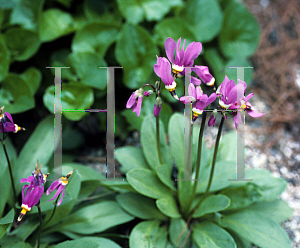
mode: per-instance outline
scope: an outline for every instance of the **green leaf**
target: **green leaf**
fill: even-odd
[[[41,44],[38,37],[38,34],[35,32],[27,30],[18,27],[14,27],[9,29],[8,30],[5,34],[6,38],[7,46],[11,53],[12,58],[18,61],[23,61],[27,60],[35,54],[38,50]]]
[[[167,220],[166,216],[161,213],[157,208],[154,200],[135,193],[125,193],[127,194],[122,194],[117,196],[116,199],[118,203],[125,211],[134,216],[141,219],[154,219]]]
[[[48,9],[42,13],[41,22],[39,27],[40,39],[43,42],[48,42],[56,39],[62,36],[70,33],[74,31],[74,22],[72,16],[68,13],[64,12],[59,9]]]
[[[61,98],[62,104],[63,114],[66,118],[70,120],[77,121],[83,118],[87,114],[85,111],[81,112],[77,112],[67,111],[68,110],[75,110],[75,109],[79,110],[90,109],[94,101],[94,96],[93,91],[91,88],[81,85],[77,83],[71,83],[62,85]],[[44,104],[51,113],[54,113],[54,86],[49,86],[46,90],[43,98]]]
[[[133,169],[140,168],[150,169],[146,162],[143,153],[142,149],[137,147],[125,146],[127,147],[121,147],[116,149],[115,152],[115,157],[122,166],[121,170],[124,174]]]
[[[93,242],[98,244],[97,248],[103,248],[101,247],[110,248],[121,248],[121,246],[120,246],[114,242],[109,239],[105,238],[97,237],[83,237],[85,238],[76,239],[76,242],[79,241]],[[83,247],[86,247],[86,244],[83,244]],[[69,246],[72,248],[74,248],[74,246]],[[65,246],[61,246],[64,248],[65,248]],[[78,243],[73,243],[76,244]]]
[[[89,23],[76,33],[72,43],[72,51],[76,53],[80,52],[98,53],[102,58],[111,44],[116,41],[119,31],[120,25],[114,23],[108,22],[97,22],[93,23]]]
[[[148,81],[149,76],[153,73],[153,66],[156,62],[156,55],[158,54],[158,50],[151,37],[150,33],[145,29],[140,26],[133,26],[126,24],[122,26],[121,32],[116,44],[115,55],[117,60],[124,69],[124,82],[127,87],[133,89],[137,88]]]
[[[141,222],[134,227],[130,234],[129,240],[129,244],[130,248],[152,247],[160,247],[165,247],[167,243],[167,229],[164,225],[160,227],[160,222],[156,220],[152,221],[145,221]]]
[[[10,24],[17,24],[21,25],[24,29],[35,31],[37,31],[40,16],[42,8],[43,8],[44,0],[37,0],[33,5],[31,0],[15,0],[15,6],[12,10],[12,12],[10,18]]]
[[[237,247],[235,242],[231,235],[226,231],[222,228],[215,224],[208,222],[203,222],[201,223],[196,225],[193,232],[193,238],[199,247],[204,248],[235,248]]]
[[[5,233],[10,224],[13,222],[14,218],[14,209],[12,209],[4,216],[6,217],[1,218],[0,221],[0,240],[2,237]]]
[[[231,131],[233,132],[229,132],[221,137],[220,144],[217,157],[217,161],[236,161],[237,157],[236,153],[237,149],[237,139],[239,139],[239,137],[237,137],[237,132],[235,131]]]
[[[95,242],[91,240],[81,239],[77,239],[75,240],[70,241],[66,241],[59,243],[60,244],[54,246],[53,248],[80,248],[84,247],[95,248],[99,248],[99,245]]]
[[[1,190],[0,205],[0,219],[1,217],[3,212],[8,198],[13,198],[13,195],[10,195],[11,184],[11,180],[10,178],[8,165],[3,148],[1,146],[0,151],[0,157],[2,158],[0,161],[0,186]],[[12,168],[13,170],[14,163],[16,160],[16,152],[14,147],[9,138],[8,136],[5,141],[5,144]]]
[[[155,171],[158,177],[161,181],[163,183],[168,187],[174,191],[176,191],[175,187],[174,182],[171,177],[172,172],[173,168],[173,166],[171,165],[168,166],[168,165],[163,164],[161,165],[156,166]]]
[[[197,218],[209,213],[213,213],[227,209],[230,205],[230,198],[225,195],[219,194],[217,195],[211,195],[206,198],[201,204],[193,216],[193,217]]]
[[[179,247],[182,245],[186,238],[189,232],[189,228],[185,228],[186,222],[182,219],[179,218],[177,219],[172,218],[170,223],[169,230],[170,240],[175,247]],[[185,229],[185,230],[181,236],[177,244],[176,242],[184,227]],[[188,243],[187,245],[186,243],[186,247],[189,247]]]
[[[156,42],[161,45],[164,46],[165,40],[169,37],[170,37],[176,41],[181,37],[183,38],[181,39],[186,39],[186,43],[187,45],[190,43],[195,41],[195,37],[193,33],[189,30],[188,26],[189,26],[185,20],[179,17],[168,17],[170,18],[166,18],[160,22],[157,23],[154,28],[154,32],[156,37]]]
[[[160,164],[158,154],[157,148],[156,131],[156,121],[154,116],[150,115],[144,119],[144,120],[142,124],[141,131],[141,142],[145,158],[152,169],[153,169]],[[160,144],[162,160],[163,164],[165,164],[168,166],[172,166],[172,160],[169,147],[167,146],[166,141],[166,137],[162,121],[159,121]]]
[[[36,93],[41,83],[42,75],[40,71],[34,67],[29,67],[27,70],[20,75],[24,80],[27,84],[31,92],[32,96]]]
[[[187,4],[185,12],[183,13],[183,17],[187,22],[190,29],[193,33],[197,40],[201,42],[206,42],[211,40],[221,31],[223,18],[223,14],[217,0],[212,0],[208,2],[205,0],[189,0]]]
[[[102,202],[84,207],[70,215],[66,221],[56,229],[63,231],[68,231],[81,234],[91,234],[103,231],[111,227],[125,223],[132,220],[133,218],[121,209],[116,202],[108,201],[104,201],[106,202]]]
[[[186,180],[187,176],[184,174],[189,172],[182,170],[184,169],[179,169],[178,172],[178,179],[182,179],[177,181],[178,185],[178,198],[180,205],[180,211],[185,213],[189,210],[186,208],[188,208],[190,203],[192,192],[192,181],[188,180]]]
[[[0,62],[1,60],[0,69],[0,81],[1,81],[8,75],[10,59],[10,53],[7,47],[4,36],[2,35],[0,35]]]
[[[241,212],[231,215],[222,218],[221,223],[224,227],[231,229],[243,238],[263,248],[291,248],[291,242],[288,236],[280,226],[279,224],[272,220],[255,211],[246,210]]]
[[[291,217],[293,213],[293,209],[284,201],[280,199],[270,202],[262,202],[256,203],[246,209],[256,211],[270,219],[271,219],[279,223],[284,221]]]
[[[68,184],[65,189],[66,194],[70,194],[71,200],[67,203],[56,208],[56,211],[53,217],[47,225],[47,227],[49,227],[57,223],[61,222],[65,223],[68,222],[68,217],[69,213],[71,212],[73,208],[76,203],[80,190],[81,182],[81,178],[77,170],[75,170],[70,178],[70,180]],[[49,219],[52,214],[52,210],[50,210],[47,214],[45,218],[46,222]],[[50,229],[55,233],[57,229],[55,225],[53,229]]]
[[[151,198],[157,199],[171,196],[172,195],[170,189],[168,188],[163,184],[162,184],[154,172],[150,170],[144,169],[134,169],[128,172],[127,171],[126,177],[131,186],[137,191],[143,195],[147,196]]]
[[[80,193],[79,194],[78,199],[82,200],[82,199],[86,198],[96,191],[99,187],[99,181],[86,181],[81,183]]]
[[[13,235],[20,240],[25,241],[38,227],[40,223],[38,219],[30,219],[24,220],[25,218],[24,216],[24,219],[22,221],[22,225],[21,225],[10,234]],[[33,210],[38,208],[37,207],[33,207],[32,211]],[[29,212],[30,214],[32,213],[30,212]],[[27,212],[26,216],[28,214]],[[17,214],[19,214],[18,212]]]
[[[224,190],[220,192],[221,194],[225,195],[230,198],[231,203],[228,209],[226,210],[231,210],[240,208],[244,208],[251,205],[256,202],[261,200],[263,196],[262,191],[261,191],[260,187],[253,183],[249,182],[243,186],[230,188]]]
[[[22,178],[26,178],[31,175],[31,173],[34,169],[35,164],[38,160],[40,164],[47,164],[50,159],[52,155],[54,150],[53,129],[53,116],[48,116],[39,123],[31,136],[22,149],[18,158],[16,162],[16,165],[14,169],[14,177],[16,189],[17,192],[20,192],[22,186],[23,185],[19,183]]]
[[[107,82],[107,69],[98,67],[106,67],[107,65],[104,59],[99,54],[90,52],[77,52],[69,55],[68,59],[70,60],[71,64],[75,71],[79,79],[82,84],[102,90],[106,88]]]
[[[119,180],[113,181],[115,180],[102,180],[100,183],[100,184],[113,190],[119,192],[123,192],[125,193],[129,191],[136,192],[132,187],[127,181],[126,179],[124,180],[123,178],[124,181]]]
[[[158,208],[161,212],[169,217],[174,218],[180,218],[181,216],[174,198],[172,197],[174,196],[169,196],[167,197],[158,199],[156,202],[156,204]]]
[[[66,176],[68,173],[74,169],[75,169],[80,176],[82,182],[96,180],[105,179],[105,175],[104,177],[102,174],[88,166],[76,163],[64,163],[62,166],[62,175]]]
[[[224,20],[223,27],[220,34],[219,44],[223,54],[229,58],[234,57],[247,57],[252,55],[255,51],[258,45],[260,37],[260,30],[259,25],[257,21],[253,15],[240,3],[233,0],[226,8],[224,14]]]
[[[12,74],[10,74],[1,82],[0,99],[0,104],[1,106],[5,106],[5,111],[6,111],[12,114],[23,112],[33,108],[35,106],[35,102],[30,90],[30,89],[24,80],[20,76]],[[19,123],[17,123],[21,126],[23,125]]]
[[[146,0],[142,1],[134,0],[118,0],[117,2],[120,10],[122,14],[130,24],[137,24],[142,21],[145,17],[147,21],[157,21],[162,19],[164,15],[168,13],[172,7],[179,6],[183,5],[181,0],[166,0],[162,2],[163,1],[155,0]]]

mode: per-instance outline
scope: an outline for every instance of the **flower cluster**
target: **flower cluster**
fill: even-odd
[[[4,133],[11,132],[17,133],[17,132],[21,130],[25,130],[25,128],[20,128],[16,123],[15,125],[12,116],[9,114],[11,113],[5,112],[3,115],[4,107],[4,106],[0,108],[0,132],[4,134]]]
[[[265,114],[256,112],[254,108],[248,101],[253,95],[253,93],[245,97],[245,90],[247,86],[244,81],[239,80],[237,85],[233,80],[229,80],[226,75],[224,80],[215,93],[213,93],[209,96],[203,93],[200,84],[203,83],[207,86],[213,86],[215,82],[215,78],[211,75],[207,66],[194,65],[194,61],[200,54],[202,50],[202,44],[199,42],[192,42],[185,48],[185,44],[186,40],[183,41],[183,45],[180,51],[181,38],[176,42],[170,37],[165,40],[165,49],[167,57],[157,57],[157,62],[153,67],[155,73],[161,80],[155,84],[155,86],[148,84],[137,90],[131,95],[127,103],[126,107],[131,108],[139,117],[142,104],[143,96],[149,97],[153,93],[157,94],[153,113],[155,117],[159,114],[162,106],[162,102],[159,93],[161,81],[164,83],[165,87],[175,99],[185,103],[192,103],[192,110],[193,114],[191,122],[192,124],[205,110],[218,96],[220,108],[213,111],[213,115],[209,118],[208,126],[215,125],[217,112],[221,112],[226,119],[230,116],[234,117],[236,129],[242,122],[240,112],[246,110],[251,117],[260,117]],[[188,89],[189,96],[184,96],[179,99],[175,91],[176,85],[176,79],[182,76],[188,77],[190,82]],[[188,75],[185,70],[189,66],[192,72],[196,73],[198,77]],[[142,91],[145,86],[151,86],[154,90]]]
[[[26,182],[30,183],[23,186],[22,193],[22,204],[21,206],[22,210],[16,222],[20,222],[25,214],[32,209],[32,207],[38,204],[44,192],[44,185],[49,174],[43,174],[41,170],[42,164],[39,168],[36,162],[35,169],[32,173],[32,175],[27,178],[23,178],[19,181],[22,183]],[[65,191],[65,187],[68,183],[68,179],[74,171],[71,171],[66,177],[62,177],[51,184],[46,193],[48,196],[53,190],[57,189],[57,192],[51,200],[53,200],[57,197],[62,193],[62,196],[57,205],[58,207],[62,202]],[[26,189],[26,194],[25,192]]]

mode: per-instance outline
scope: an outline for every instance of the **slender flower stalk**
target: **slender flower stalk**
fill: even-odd
[[[57,203],[60,197],[60,195],[59,195],[56,200],[54,204],[54,208],[50,217],[47,221],[43,226],[44,229],[53,217],[55,213],[57,205]]]
[[[39,228],[39,232],[37,242],[37,248],[41,247],[40,246],[40,238],[42,230],[42,218],[40,206],[40,200],[37,205],[39,216],[40,223]]]
[[[194,214],[203,201],[206,199],[209,194],[209,190],[211,185],[214,172],[215,166],[218,150],[220,138],[221,138],[221,134],[225,118],[223,115],[221,121],[219,128],[217,136],[216,141],[213,158],[212,167],[211,169],[209,181],[205,192],[203,196],[199,202],[193,209],[185,225],[176,241],[177,244],[179,240],[185,231],[191,221]]]

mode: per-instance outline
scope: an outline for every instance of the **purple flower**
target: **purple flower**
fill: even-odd
[[[177,42],[177,47],[175,42],[171,37],[167,38],[165,42],[165,46],[166,54],[169,60],[172,64],[173,72],[176,76],[179,73],[183,72],[184,68],[185,67],[189,67],[193,65],[195,59],[198,57],[202,50],[202,44],[199,42],[194,42],[190,43],[184,51],[185,41],[187,40],[184,40],[182,49],[180,51],[181,38],[179,38]],[[174,53],[176,49],[175,60],[174,57]]]
[[[192,109],[193,113],[192,122],[193,124],[200,114],[202,114],[203,110],[215,100],[217,95],[214,93],[213,93],[208,97],[205,93],[204,95],[202,89],[198,85],[195,89],[195,86],[191,83],[188,88],[189,96],[185,96],[180,98],[180,102],[181,100],[184,104],[186,101],[195,102],[194,105],[194,106]]]
[[[179,100],[179,99],[175,92],[176,83],[171,73],[171,66],[169,62],[166,58],[162,57],[157,57],[157,64],[154,65],[154,71],[157,75],[157,76],[161,78],[161,79],[165,85],[165,88],[169,90],[171,94],[175,99]]]
[[[144,96],[148,97],[153,94],[153,90],[150,90],[146,91],[142,94],[144,94]]]
[[[159,114],[161,110],[162,104],[161,98],[159,97],[157,97],[155,102],[153,114],[154,114],[154,117],[157,117]]]
[[[12,116],[7,112],[6,112],[3,114],[4,107],[3,106],[0,110],[0,132],[3,133],[3,131],[6,132],[13,132],[15,133],[21,130],[25,130],[25,129],[20,127],[16,124],[14,124]]]
[[[210,86],[214,85],[215,79],[209,72],[209,70],[207,66],[201,66],[195,65],[195,68],[192,68],[192,71],[196,72],[196,73],[203,82],[204,83],[209,86]],[[197,82],[197,78],[194,78],[194,82],[195,81],[194,83],[192,78],[192,83],[196,84],[194,85],[198,85],[202,82],[198,79],[201,82],[197,84],[196,82]]]
[[[63,197],[65,193],[65,187],[68,183],[68,178],[70,177],[74,170],[70,172],[69,172],[67,176],[66,177],[62,177],[57,180],[54,181],[48,189],[47,188],[46,194],[49,195],[56,189],[57,190],[53,198],[47,201],[49,201],[53,200],[57,197],[62,193],[61,198],[58,202],[57,206],[61,205],[62,201],[63,201]]]
[[[245,97],[244,95],[245,93],[245,89],[247,88],[247,84],[245,82],[238,79],[238,83],[237,86],[233,80],[229,80],[227,76],[226,75],[224,80],[217,90],[217,94],[220,95],[219,99],[219,103],[222,108],[225,109],[233,110],[232,116],[234,116],[235,126],[237,130],[238,126],[242,123],[242,121],[240,113],[241,111],[246,110],[249,115],[255,118],[257,118],[262,116],[266,113],[261,113],[255,112],[255,108],[247,101],[255,94],[252,93]]]
[[[208,126],[214,125],[212,126],[214,127],[215,126],[217,111],[217,110],[216,108],[213,112],[213,113],[210,118],[208,122]]]
[[[39,168],[37,162],[35,171],[32,172],[32,176],[30,176],[27,178],[23,178],[19,181],[22,183],[26,182],[30,184],[29,185],[27,184],[23,186],[22,193],[22,210],[18,218],[17,222],[21,221],[26,212],[31,210],[31,208],[37,204],[42,196],[44,192],[44,185],[43,185],[46,181],[47,176],[48,177],[49,173],[44,175],[41,171],[42,164]],[[27,189],[26,194],[25,191],[26,187]],[[25,192],[25,197],[24,195]]]
[[[134,113],[135,111],[138,117],[140,114],[141,108],[143,97],[143,89],[141,88],[132,93],[132,94],[127,102],[126,107],[127,108],[132,108]]]

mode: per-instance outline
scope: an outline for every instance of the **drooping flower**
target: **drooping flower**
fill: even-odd
[[[186,40],[184,40],[182,49],[180,51],[181,38],[179,38],[176,45],[175,41],[172,38],[168,37],[165,42],[165,46],[166,54],[169,60],[172,64],[172,67],[174,75],[178,75],[179,73],[183,72],[184,68],[185,67],[189,67],[193,65],[194,61],[200,54],[202,50],[202,44],[199,42],[193,42],[188,45],[184,51],[184,48]],[[176,49],[175,60],[174,57],[174,53]]]
[[[21,130],[25,130],[25,128],[22,128],[20,127],[16,124],[14,124],[12,116],[11,117],[10,113],[6,112],[3,114],[4,108],[4,106],[0,108],[0,131],[1,133],[6,132],[12,132],[16,133]]]
[[[209,86],[210,86],[214,85],[215,79],[210,73],[208,67],[206,66],[201,66],[195,65],[193,69],[192,67],[192,71],[196,72],[196,73],[203,82],[204,83]],[[191,82],[198,86],[201,82],[199,79],[198,80],[200,81],[199,84],[197,84],[195,81],[196,81],[194,78],[194,82],[193,81]]]
[[[61,205],[65,192],[65,187],[68,183],[68,179],[72,174],[74,170],[70,172],[69,172],[66,177],[62,177],[57,180],[54,181],[48,189],[47,188],[46,194],[49,195],[56,189],[57,190],[53,198],[47,201],[49,201],[54,200],[57,196],[58,198],[61,193],[61,197],[57,204],[57,206]]]
[[[253,98],[254,93],[244,96],[247,85],[245,82],[238,79],[238,85],[235,84],[234,80],[229,80],[226,75],[224,80],[217,90],[217,94],[219,95],[219,103],[222,108],[228,110],[233,110],[229,115],[234,116],[234,119],[236,130],[242,122],[240,111],[246,110],[249,115],[255,118],[262,117],[265,113],[259,113],[255,111],[255,109],[248,101],[252,96]]]
[[[138,117],[140,114],[141,108],[143,97],[143,89],[141,88],[132,93],[132,94],[127,102],[126,107],[127,108],[132,108],[134,113],[135,111]]]
[[[157,97],[155,102],[153,114],[154,114],[154,117],[157,117],[159,114],[161,110],[162,106],[162,101],[160,97]]]
[[[209,97],[205,94],[203,94],[203,92],[200,86],[195,87],[191,82],[188,88],[189,96],[185,96],[180,98],[180,102],[181,100],[184,104],[186,101],[190,102],[194,102],[192,110],[193,112],[192,122],[193,124],[200,114],[202,114],[203,110],[215,100],[217,96],[216,93],[212,93]]]
[[[179,100],[179,99],[175,92],[176,84],[173,77],[171,73],[171,66],[169,62],[166,58],[157,56],[157,64],[154,65],[154,71],[157,75],[157,76],[161,78],[161,79],[165,85],[165,88],[168,89],[171,94],[175,99]]]
[[[30,211],[32,207],[36,205],[38,203],[44,192],[44,184],[46,181],[47,176],[48,177],[49,173],[45,174],[44,175],[41,171],[42,164],[39,168],[37,162],[36,165],[36,169],[32,172],[32,176],[30,176],[27,178],[23,178],[19,181],[22,183],[26,182],[30,184],[29,185],[27,184],[23,186],[22,193],[22,210],[16,222],[20,222],[27,211]],[[26,194],[25,191],[26,187],[27,189]],[[24,195],[25,192],[25,197]]]

